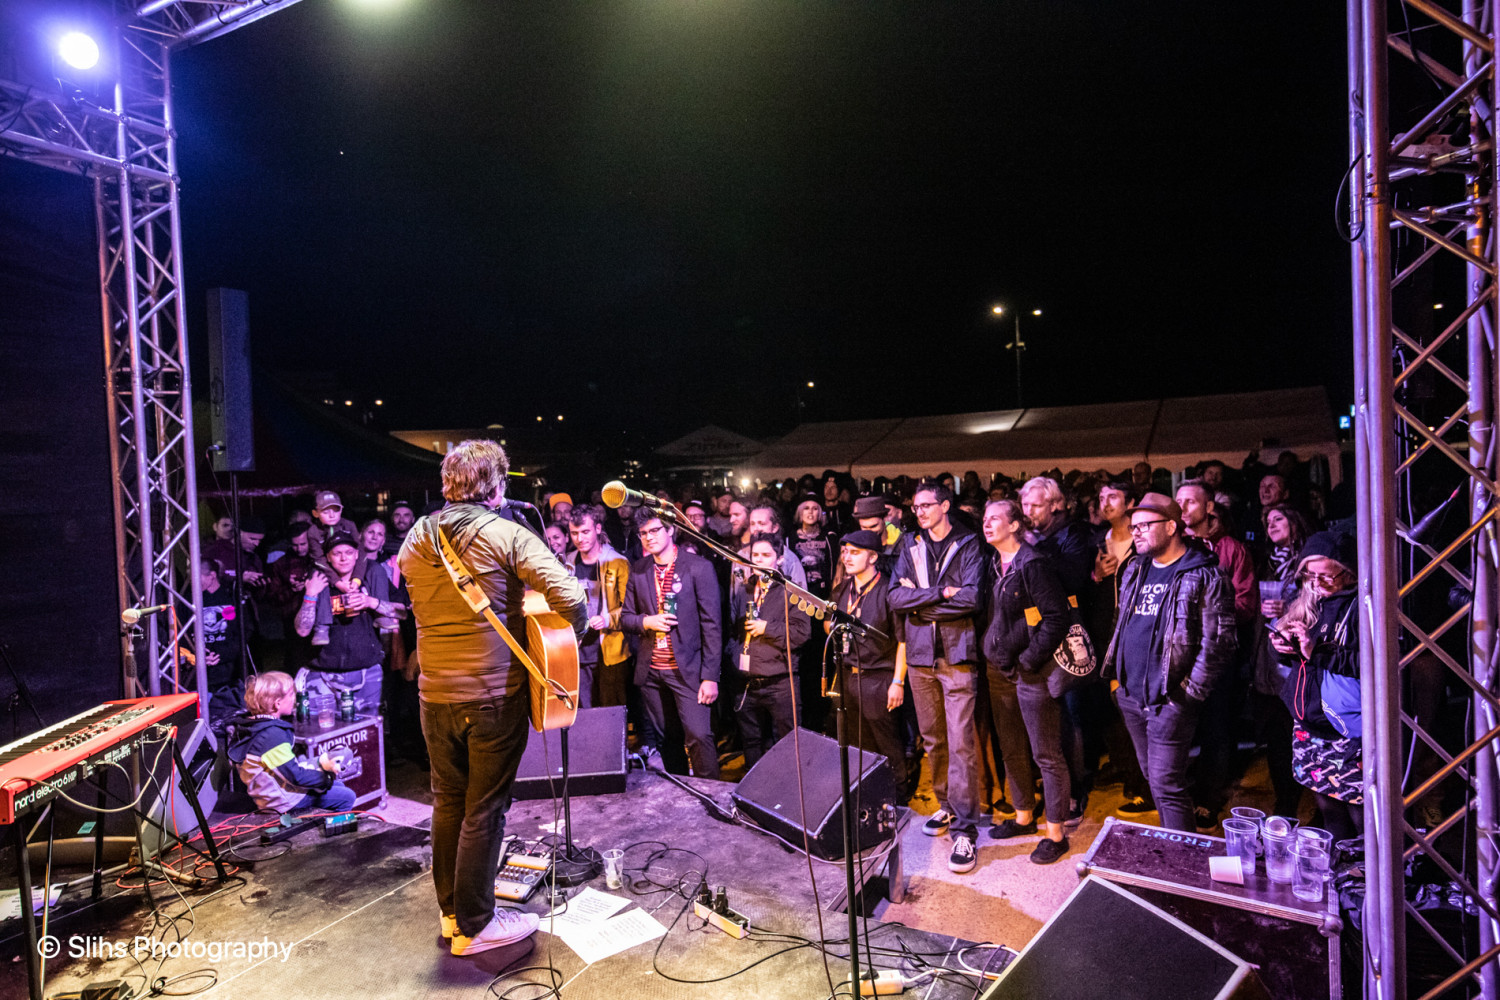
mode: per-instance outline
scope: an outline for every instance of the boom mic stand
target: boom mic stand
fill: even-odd
[[[833,641],[852,635],[886,638],[883,632],[838,608],[834,602],[821,598],[793,582],[777,569],[757,568],[745,557],[695,528],[680,509],[667,502],[651,508],[664,521],[699,544],[703,549],[782,584],[797,606],[817,619],[828,619],[832,624],[829,639]],[[847,698],[847,679],[837,647],[834,648],[839,681],[835,698],[836,726],[840,763],[846,893],[849,929],[850,987],[857,999],[860,995],[858,919],[854,854],[857,850],[856,821],[850,778],[848,732],[846,724]],[[799,819],[805,829],[807,820],[804,814]]]

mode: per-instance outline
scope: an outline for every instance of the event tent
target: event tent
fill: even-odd
[[[1293,450],[1303,459],[1324,455],[1336,484],[1340,467],[1334,417],[1322,386],[1232,394],[876,420],[805,423],[743,464],[735,474],[767,481],[832,469],[864,478],[925,475],[974,469],[982,474],[1035,474],[1051,468],[1122,471],[1142,459],[1174,471],[1212,457],[1236,465],[1265,442],[1263,460],[1272,461],[1281,450]]]

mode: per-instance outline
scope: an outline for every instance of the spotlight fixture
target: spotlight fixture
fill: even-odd
[[[80,31],[70,31],[62,36],[58,43],[58,54],[66,64],[75,69],[86,70],[94,68],[99,61],[100,53],[98,43],[90,36]]]

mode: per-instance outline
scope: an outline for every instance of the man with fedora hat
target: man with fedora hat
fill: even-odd
[[[1129,512],[1136,555],[1120,570],[1119,613],[1104,663],[1104,676],[1116,681],[1118,703],[1165,828],[1195,832],[1194,804],[1188,789],[1188,758],[1202,706],[1231,663],[1236,646],[1234,597],[1214,555],[1197,543],[1188,543],[1180,505],[1162,493],[1147,492]]]

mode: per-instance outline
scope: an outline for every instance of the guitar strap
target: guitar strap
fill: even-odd
[[[568,691],[555,681],[545,676],[493,610],[490,600],[468,570],[442,530],[438,514],[429,517],[436,540],[436,549],[445,568],[454,584],[472,611],[482,614],[536,681],[544,685],[571,711],[575,706],[574,700]]]

